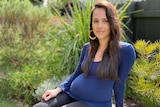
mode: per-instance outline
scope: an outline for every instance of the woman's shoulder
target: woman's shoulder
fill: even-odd
[[[86,42],[83,46],[83,49],[88,49],[90,44],[88,41],[87,44]]]
[[[132,46],[132,44],[127,42],[120,41],[119,43],[120,47],[125,48],[123,47]]]
[[[134,49],[132,44],[130,43],[121,41],[120,43],[119,41],[120,48],[123,49],[131,48]]]
[[[124,52],[127,53],[125,52],[129,53],[131,52],[134,53],[135,52],[134,48],[132,44],[127,42],[121,42],[123,41],[119,42],[120,48],[120,50],[123,54]]]
[[[91,44],[88,42],[84,44],[84,47],[89,46]]]
[[[82,50],[82,52],[84,52],[88,51],[90,43],[89,45],[89,42],[88,42],[84,44]]]

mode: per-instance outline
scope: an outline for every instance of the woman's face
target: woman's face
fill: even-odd
[[[109,40],[110,36],[110,26],[108,20],[106,16],[106,12],[104,8],[96,8],[93,13],[92,20],[92,29],[96,37],[100,40],[105,40],[103,39]]]

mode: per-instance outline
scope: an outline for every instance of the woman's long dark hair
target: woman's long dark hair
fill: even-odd
[[[99,65],[96,71],[97,76],[102,79],[107,79],[118,80],[118,65],[119,53],[120,49],[119,42],[121,39],[121,37],[122,33],[120,24],[117,12],[115,7],[110,3],[106,1],[100,1],[96,3],[95,4],[92,9],[90,19],[90,36],[94,37],[95,36],[93,32],[92,31],[92,21],[93,13],[96,8],[101,8],[105,9],[106,13],[106,16],[108,20],[110,27],[110,39],[108,45],[108,46],[105,50],[103,55],[102,60]],[[82,69],[84,73],[85,76],[88,76],[89,69],[91,65],[92,61],[93,63],[94,58],[99,46],[99,42],[97,38],[95,40],[91,40],[90,38],[90,45],[88,57],[85,63],[82,67]]]

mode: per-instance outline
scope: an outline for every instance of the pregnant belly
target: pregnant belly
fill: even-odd
[[[114,82],[110,80],[103,80],[99,79],[95,76],[88,76],[86,79],[83,74],[79,75],[72,83],[70,89],[70,91],[73,96],[78,98],[79,99],[85,100],[87,101],[102,102],[110,100],[110,99],[112,95],[112,90],[113,84]]]

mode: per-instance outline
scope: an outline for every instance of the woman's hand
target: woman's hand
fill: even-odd
[[[43,94],[42,98],[46,101],[58,95],[62,90],[61,88],[57,88],[53,90],[48,90]]]

